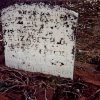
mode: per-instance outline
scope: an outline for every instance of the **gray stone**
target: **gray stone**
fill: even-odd
[[[73,74],[75,55],[75,39],[74,32],[76,25],[78,17],[78,15],[76,12],[57,6],[44,5],[43,3],[36,4],[34,3],[30,5],[24,4],[19,4],[21,5],[16,4],[2,10],[2,17],[1,15],[2,21],[2,25],[4,38],[5,46],[5,62],[7,66],[12,67],[18,69],[22,69],[28,71],[35,72],[39,72],[47,74],[50,74],[63,77],[72,78],[73,78]]]

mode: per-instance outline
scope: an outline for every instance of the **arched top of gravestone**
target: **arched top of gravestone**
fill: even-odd
[[[66,6],[66,4],[63,4],[63,1],[55,0],[0,0],[0,10],[1,10],[15,4],[20,4],[18,5],[23,4],[29,4],[29,5],[33,3],[39,4],[37,3],[43,3],[51,6],[52,9],[55,5],[58,5],[64,7],[68,9]]]
[[[56,12],[57,10],[59,13],[63,12],[69,16],[63,16],[62,15],[63,19],[67,20],[67,17],[71,18],[72,15],[74,18],[75,19],[77,19],[78,15],[79,14],[71,10],[66,9],[68,8],[62,7],[61,7],[58,5],[44,4],[46,3],[41,2],[37,3],[35,2],[33,3],[28,4],[24,3],[20,3],[18,4],[16,3],[7,7],[2,9],[2,14],[6,12],[11,10],[12,6],[14,11],[15,9],[16,11],[16,8],[22,9],[29,6],[33,6],[33,9],[35,7],[35,9],[38,5],[40,9],[41,7],[42,9],[45,8],[43,9],[47,8],[47,12],[48,11],[52,9]],[[34,6],[34,5],[35,5],[36,6]],[[66,17],[66,18],[65,19],[65,17]]]

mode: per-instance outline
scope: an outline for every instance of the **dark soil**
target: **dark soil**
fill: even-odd
[[[61,77],[57,77],[49,75],[39,74],[41,73],[35,73],[27,72],[10,68],[7,67],[3,65],[1,65],[0,68],[0,100],[99,100],[99,95],[100,91],[99,86],[97,86],[87,83],[86,82],[79,79],[78,78],[74,80],[62,78]]]

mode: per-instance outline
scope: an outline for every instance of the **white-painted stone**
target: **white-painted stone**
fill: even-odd
[[[45,4],[40,3],[38,4],[33,4],[29,5],[25,4],[19,4],[21,5],[16,4],[2,10],[2,17],[1,15],[2,21],[2,25],[4,37],[5,45],[5,62],[7,66],[12,67],[18,69],[22,69],[28,71],[34,72],[38,72],[55,75],[58,76],[70,78],[73,78],[74,61],[74,57],[75,53],[74,54],[75,46],[74,29],[75,29],[78,17],[77,13],[62,7],[56,6],[45,5]]]

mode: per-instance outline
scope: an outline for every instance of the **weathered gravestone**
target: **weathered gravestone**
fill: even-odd
[[[5,48],[5,62],[7,66],[12,67],[18,69],[22,69],[28,71],[34,72],[38,72],[55,75],[58,76],[58,75],[62,77],[73,78],[74,60],[75,43],[74,32],[76,26],[78,15],[77,13],[62,7],[46,5],[42,3],[36,4],[34,3],[30,5],[24,4],[19,4],[21,5],[16,4],[2,10],[2,17],[1,15],[2,21],[2,27],[4,36]]]

